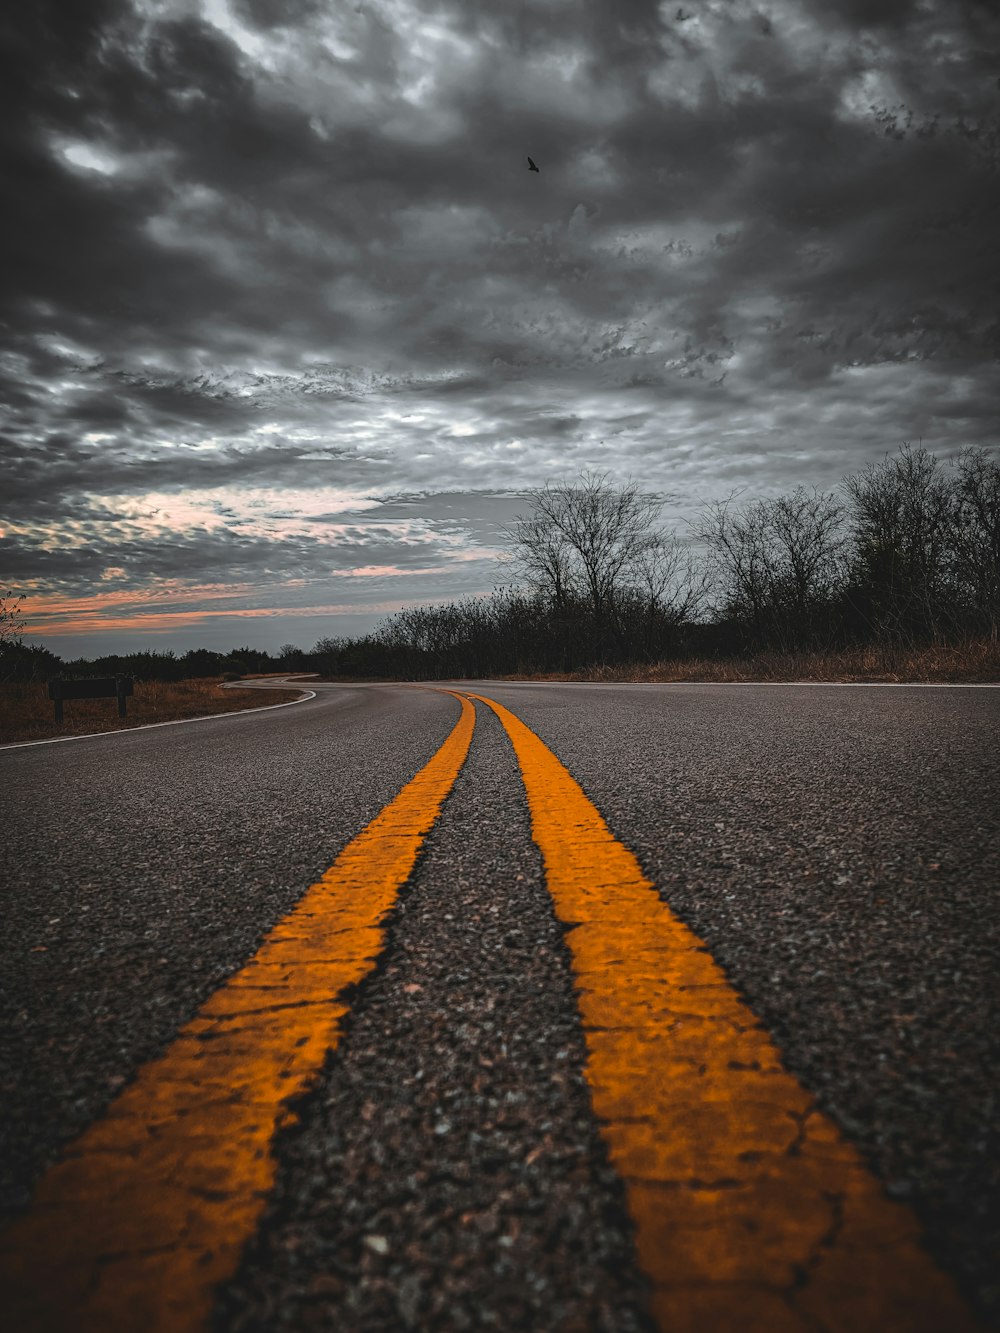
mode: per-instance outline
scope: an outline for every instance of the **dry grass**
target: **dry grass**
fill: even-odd
[[[271,704],[290,702],[296,696],[289,690],[221,688],[217,678],[170,682],[135,682],[135,694],[127,702],[127,720],[118,719],[116,699],[68,700],[64,702],[64,723],[58,727],[54,721],[54,710],[45,684],[0,684],[0,743],[6,743],[126,729],[146,724],[256,708]]]
[[[275,679],[282,679],[289,676],[294,677],[301,677],[316,673],[300,672],[278,671],[277,672],[241,673],[240,678],[244,680]]]
[[[591,682],[795,682],[978,683],[1000,682],[1000,644],[985,639],[954,647],[939,647],[909,650],[875,646],[829,653],[765,654],[745,658],[680,660],[620,667],[597,667],[573,673],[507,677],[511,679],[560,680]]]

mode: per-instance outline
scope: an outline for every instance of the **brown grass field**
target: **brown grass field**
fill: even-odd
[[[134,695],[127,700],[127,720],[118,719],[116,699],[68,700],[64,702],[64,723],[57,727],[54,721],[54,709],[44,683],[0,684],[0,744],[127,729],[147,724],[263,707],[269,704],[288,703],[297,696],[290,690],[222,688],[216,677],[175,682],[135,681]]]
[[[507,679],[595,682],[758,682],[771,683],[786,682],[983,683],[1000,682],[1000,644],[986,639],[959,646],[908,649],[874,646],[829,653],[765,654],[744,658],[679,660],[619,667],[596,667],[574,673],[512,676]]]

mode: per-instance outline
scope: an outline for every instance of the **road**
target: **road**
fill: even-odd
[[[0,1278],[24,1328],[394,1329],[398,1328],[928,1330],[1000,1326],[997,1118],[1000,690],[985,688],[484,684],[316,686],[317,698],[273,711],[0,751],[4,798],[4,933],[0,940],[4,1238],[0,1239]]]

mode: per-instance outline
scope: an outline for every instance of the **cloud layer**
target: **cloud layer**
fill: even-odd
[[[9,205],[0,217],[9,277],[2,295],[3,578],[28,592],[39,638],[70,630],[139,641],[163,613],[180,629],[223,610],[259,618],[265,641],[285,641],[280,613],[312,616],[318,638],[337,614],[489,588],[498,536],[528,487],[596,466],[670,493],[674,518],[737,486],[758,494],[806,482],[825,486],[909,438],[949,455],[968,443],[997,447],[1000,325],[995,239],[1000,219],[1000,19],[977,0],[704,0],[690,4],[378,0],[356,8],[301,0],[106,0],[80,8],[40,0],[8,21],[0,128]]]

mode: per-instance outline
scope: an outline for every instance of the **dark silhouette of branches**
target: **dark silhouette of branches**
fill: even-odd
[[[923,449],[904,444],[897,453],[843,480],[849,508],[852,556],[847,599],[874,638],[908,644],[943,641],[951,625],[953,604],[955,485],[937,458]]]
[[[694,620],[706,603],[710,588],[710,574],[690,549],[675,534],[654,533],[637,553],[629,571],[643,609],[644,631],[642,638],[643,655],[648,659],[655,657],[657,646],[664,646],[671,637],[676,641],[678,630]]]
[[[662,554],[667,549],[656,526],[663,499],[641,490],[634,481],[616,485],[606,473],[585,472],[570,484],[549,484],[528,493],[529,512],[518,517],[507,533],[515,567],[523,572],[530,587],[548,598],[564,613],[571,599],[586,603],[592,652],[596,661],[614,649],[629,602],[634,602],[637,582],[648,590],[658,548]]]
[[[23,594],[16,594],[12,589],[0,595],[0,644],[19,643],[25,627],[22,605],[24,599]]]
[[[952,509],[952,539],[955,561],[955,572],[962,594],[970,606],[972,624],[996,643],[1000,624],[1000,459],[981,448],[969,448],[960,455]]]
[[[696,531],[708,550],[713,573],[718,617],[742,628],[746,648],[776,647],[784,651],[819,647],[830,638],[836,618],[834,607],[843,572],[843,508],[833,494],[799,487],[792,493],[775,499],[753,501],[737,506],[732,498],[712,504],[703,512]]]

